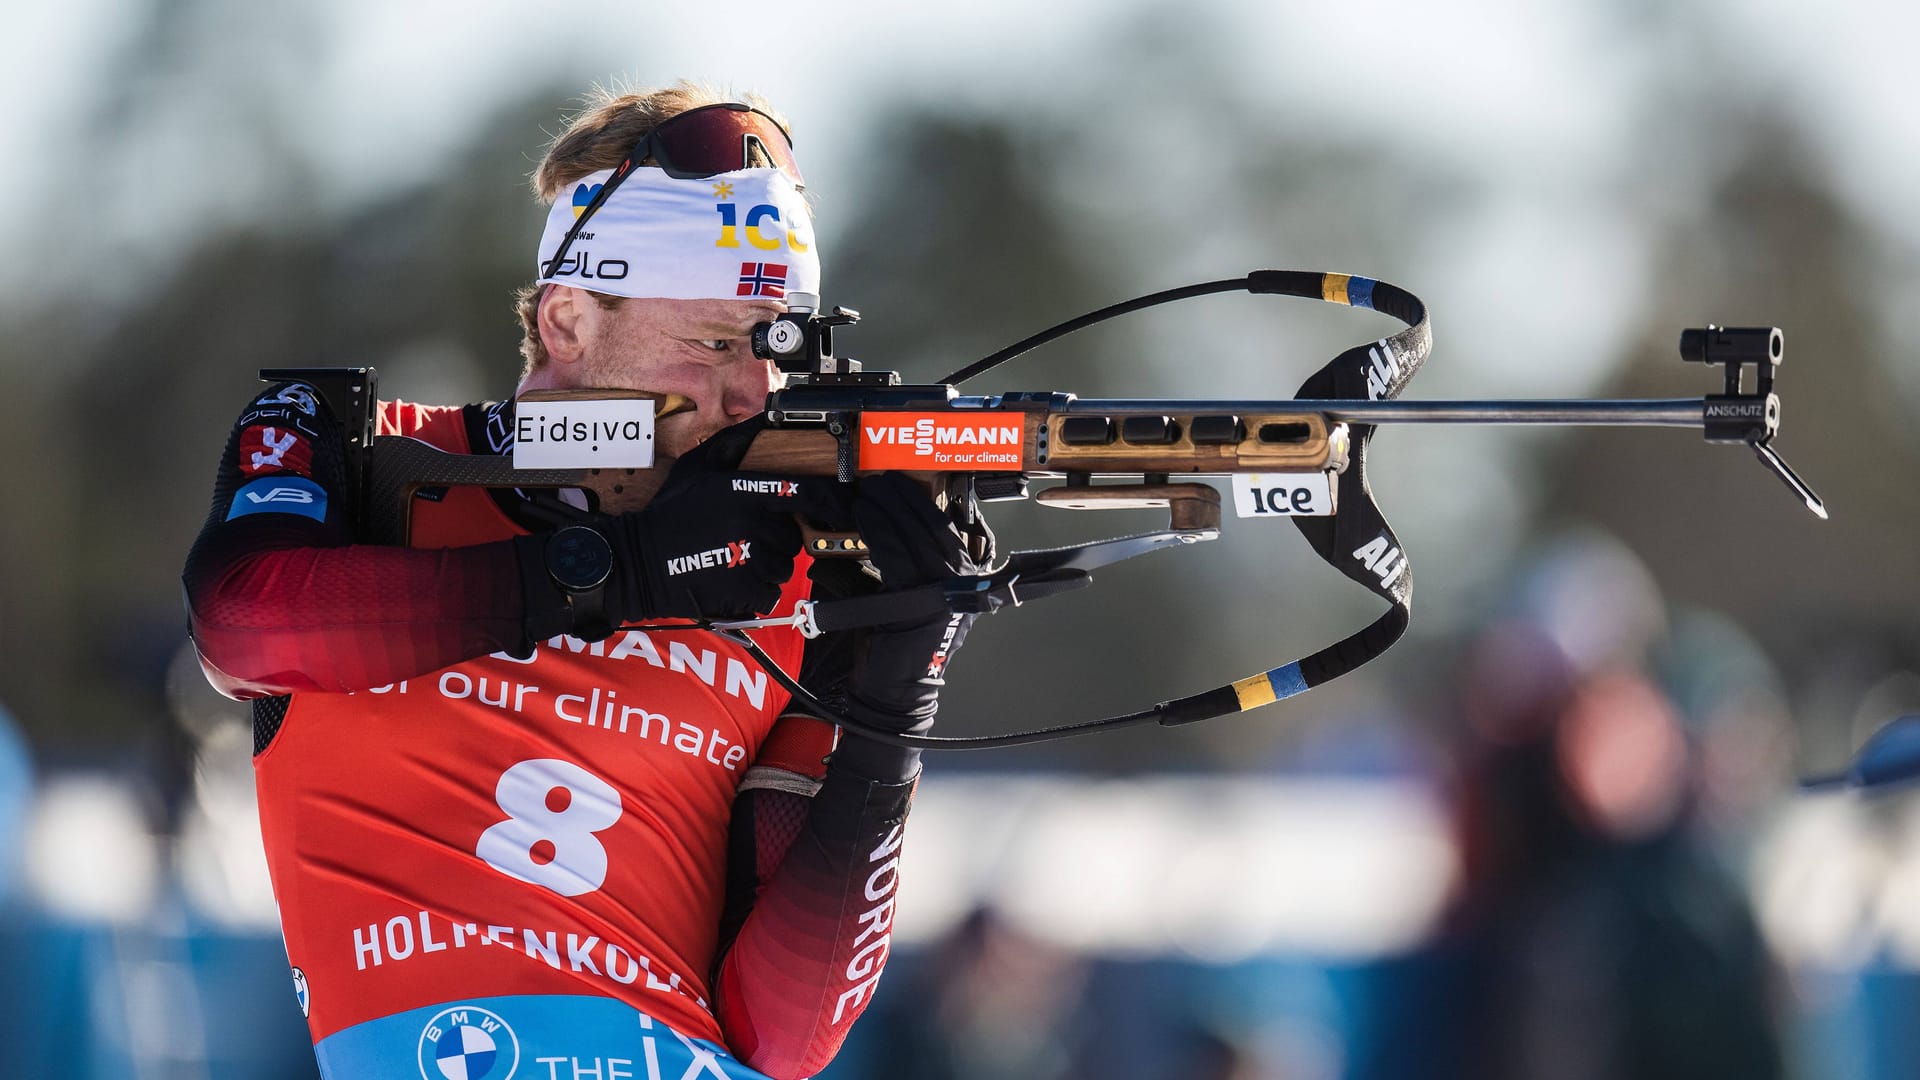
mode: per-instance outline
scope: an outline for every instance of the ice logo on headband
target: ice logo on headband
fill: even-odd
[[[676,179],[657,169],[641,168],[625,179],[587,219],[557,267],[547,253],[554,252],[612,175],[610,170],[581,178],[569,199],[555,201],[540,245],[539,282],[568,285],[610,295],[680,299],[782,298],[789,292],[819,293],[820,266],[807,206],[789,178],[775,169],[743,169],[702,179]]]

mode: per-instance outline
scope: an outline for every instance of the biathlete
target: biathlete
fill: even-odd
[[[748,348],[750,329],[781,314],[787,292],[819,293],[819,256],[787,130],[762,102],[732,103],[685,84],[656,92],[600,95],[552,144],[533,181],[551,207],[534,283],[519,295],[525,365],[517,392],[613,389],[684,395],[696,408],[659,419],[656,469],[557,493],[457,487],[417,492],[408,547],[352,543],[342,422],[310,385],[272,385],[242,411],[219,465],[211,513],[184,567],[191,631],[208,678],[227,695],[255,699],[255,769],[264,840],[296,988],[325,1077],[469,1080],[809,1076],[826,1066],[871,998],[889,950],[902,837],[919,756],[786,711],[788,697],[738,644],[674,620],[789,613],[819,587],[901,589],[977,570],[980,559],[923,488],[894,473],[850,483],[734,472],[715,435],[755,418],[778,374]],[[771,657],[868,727],[918,733],[932,725],[945,665],[966,636],[968,616],[941,616],[808,642],[786,627],[752,632]],[[514,400],[461,407],[379,402],[378,429],[459,453],[510,453],[516,433]],[[795,519],[862,531],[871,568],[810,562]],[[639,163],[593,206],[624,161]]]

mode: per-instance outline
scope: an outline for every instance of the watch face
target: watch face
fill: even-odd
[[[576,525],[558,531],[549,540],[545,550],[547,567],[555,582],[568,590],[581,591],[595,588],[605,583],[612,569],[612,554],[608,541],[593,529]]]

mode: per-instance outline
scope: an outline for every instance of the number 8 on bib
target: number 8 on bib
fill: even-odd
[[[597,890],[604,884],[608,871],[607,849],[594,834],[613,825],[623,815],[619,795],[612,786],[573,763],[555,759],[535,759],[517,763],[502,774],[496,789],[496,802],[509,818],[490,827],[479,838],[475,854],[497,871],[570,897]]]

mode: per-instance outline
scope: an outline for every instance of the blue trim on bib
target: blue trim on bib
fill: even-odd
[[[545,1080],[551,1074],[567,1077],[596,1074],[604,1080],[769,1080],[764,1074],[735,1061],[717,1044],[688,1038],[626,1004],[611,998],[564,995],[514,995],[442,1003],[379,1018],[344,1029],[316,1043],[315,1052],[324,1080],[363,1080],[370,1077],[422,1077],[431,1080]]]

